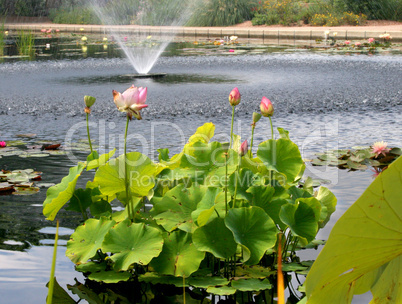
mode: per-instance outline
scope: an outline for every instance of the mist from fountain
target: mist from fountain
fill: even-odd
[[[189,19],[194,11],[194,6],[197,2],[203,0],[114,0],[110,1],[102,0],[88,0],[91,7],[98,17],[107,28],[107,30],[120,47],[137,73],[143,75],[148,74],[170,42],[174,39],[175,35],[174,28],[184,25]],[[157,40],[149,34],[149,30],[146,29],[146,25],[170,26],[171,28],[167,31],[161,31],[158,35]],[[134,25],[129,31],[119,29],[118,26],[124,23]]]

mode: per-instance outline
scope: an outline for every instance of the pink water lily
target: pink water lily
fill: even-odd
[[[376,158],[381,154],[384,156],[392,149],[388,148],[387,147],[387,142],[382,141],[380,142],[375,142],[372,147],[372,153],[376,154],[375,157]]]
[[[3,148],[7,146],[7,145],[5,141],[0,141],[0,148]]]
[[[133,115],[138,121],[142,119],[140,112],[141,109],[148,107],[149,106],[145,104],[147,96],[147,88],[140,87],[136,87],[133,85],[123,93],[118,92],[113,89],[113,95],[114,101],[118,110],[122,112],[126,112],[131,121]]]
[[[374,38],[370,38],[369,37],[368,42],[371,43],[375,42],[375,39]]]
[[[274,108],[270,100],[264,96],[261,101],[260,106],[261,114],[266,117],[269,117],[273,115],[274,113]]]

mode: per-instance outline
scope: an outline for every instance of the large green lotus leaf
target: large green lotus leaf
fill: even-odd
[[[232,232],[236,242],[242,246],[244,250],[244,261],[249,265],[257,264],[267,250],[275,245],[276,241],[276,236],[277,230],[274,222],[261,208],[254,206],[250,207],[244,208],[234,208],[229,210],[227,215],[225,218],[225,224]]]
[[[62,179],[60,183],[54,186],[50,187],[47,191],[45,200],[43,204],[43,213],[48,220],[54,220],[59,210],[70,200],[73,195],[77,181],[82,172],[85,167],[85,163],[78,163],[78,165],[69,169],[69,174]]]
[[[361,277],[368,278],[363,276],[388,263],[393,268],[397,268],[398,275],[392,269],[384,270],[381,280],[373,280],[372,291],[375,297],[371,303],[402,303],[401,286],[401,275],[402,233],[402,223],[401,219],[402,211],[401,197],[402,193],[402,157],[400,157],[377,177],[360,197],[344,214],[333,227],[327,242],[311,269],[305,281],[308,304],[321,303],[350,303],[354,293],[353,286],[357,285]]]
[[[106,163],[115,153],[116,149],[115,148],[108,153],[103,154],[97,157],[98,158],[94,157],[93,158],[92,160],[88,160],[87,167],[87,171],[97,168],[106,164]],[[96,151],[94,151],[90,156],[93,154],[95,154]]]
[[[273,196],[275,192],[275,189],[269,185],[265,186],[266,185],[256,185],[250,187],[245,191],[250,194],[251,194],[251,198],[250,200],[252,205],[257,206],[261,208],[269,214],[268,212],[270,208],[269,206]]]
[[[189,138],[188,143],[185,147],[192,143],[200,141],[201,142],[205,143],[209,143],[210,139],[214,136],[215,126],[213,123],[209,122],[210,123],[206,123],[202,126],[198,127],[195,133]]]
[[[112,270],[108,270],[110,271],[103,271],[92,273],[88,276],[88,279],[95,281],[107,283],[117,283],[123,281],[127,281],[129,280],[131,276],[130,272],[116,272]]]
[[[255,291],[271,289],[273,287],[270,283],[268,279],[261,280],[256,278],[249,278],[251,279],[247,279],[233,280],[230,285],[240,291]]]
[[[154,285],[159,284],[169,285],[173,285],[177,287],[183,287],[183,284],[186,288],[187,287],[189,286],[187,280],[184,281],[182,277],[177,277],[169,275],[163,275],[153,272],[145,272],[147,273],[138,276],[138,281],[141,282],[150,283]]]
[[[257,155],[258,157],[263,163],[268,170],[273,170],[280,173],[286,175],[288,182],[293,182],[298,175],[301,171],[303,167],[304,163],[297,145],[288,139],[282,138],[276,140],[268,140],[262,143],[258,146]]]
[[[115,262],[114,269],[117,270],[127,270],[134,262],[142,265],[147,265],[155,257],[161,253],[163,244],[163,239],[161,231],[159,229],[147,226],[143,223],[132,223],[128,218],[110,229],[108,234],[106,234],[101,248],[103,252],[109,252],[114,254],[109,258]]]
[[[315,198],[299,198],[295,204],[289,203],[282,206],[279,214],[280,220],[288,226],[294,236],[298,236],[303,245],[306,245],[314,239],[318,231],[318,222],[320,217],[320,213],[321,207],[320,202]]]
[[[146,156],[138,152],[131,152],[126,154],[127,160],[127,172],[129,181],[129,185],[132,195],[137,196],[146,196],[154,186],[154,177],[157,171],[157,168],[153,162]],[[106,165],[100,166],[98,170],[95,174],[94,180],[100,187],[101,192],[105,195],[113,195],[117,193],[125,191],[126,188],[125,183],[125,172],[124,153],[117,158],[110,160]]]
[[[221,286],[219,287],[208,287],[206,291],[211,294],[223,296],[232,295],[236,293],[237,289],[229,286]]]
[[[201,251],[206,251],[212,253],[215,257],[219,258],[226,259],[232,256],[236,253],[237,245],[233,237],[232,233],[225,225],[223,218],[215,218],[214,220],[203,226],[196,229],[193,233],[193,241],[196,248]]]
[[[73,195],[70,200],[69,203],[65,209],[71,211],[80,212],[78,213],[85,212],[85,211],[92,203],[91,195],[92,191],[92,189],[88,188],[84,189],[80,188],[75,190]]]
[[[231,175],[229,179],[228,189],[233,196],[236,188],[236,183],[237,185],[237,190],[236,199],[243,199],[249,201],[252,199],[252,194],[247,192],[247,189],[253,185],[254,179],[254,173],[250,170],[245,168],[240,170],[240,174],[236,171],[232,174]]]
[[[198,270],[200,263],[204,259],[205,253],[197,250],[192,241],[192,234],[179,230],[165,235],[162,253],[156,258],[152,260],[151,265],[158,273],[171,275],[188,277],[194,272]]]
[[[191,232],[193,224],[192,212],[196,210],[198,204],[202,199],[208,188],[194,185],[187,189],[184,184],[180,184],[166,193],[161,201],[157,203],[155,203],[151,213],[158,224],[163,226],[167,231],[171,231],[177,228],[189,232]]]
[[[198,226],[202,226],[206,224],[210,219],[211,215],[215,213],[215,204],[219,203],[220,198],[224,198],[222,191],[222,189],[213,187],[208,187],[205,194],[197,206],[197,209],[193,211],[191,215],[193,220]],[[203,215],[200,217],[201,213]]]
[[[320,201],[321,205],[321,213],[320,217],[319,226],[321,228],[323,228],[329,220],[331,215],[336,209],[337,200],[335,196],[328,188],[321,186],[318,191],[316,198]]]
[[[216,276],[194,276],[196,277],[191,276],[188,280],[189,285],[190,285],[196,288],[202,288],[204,289],[209,287],[218,286],[225,286],[229,284],[229,281],[225,278],[220,277]]]
[[[264,279],[272,275],[278,274],[276,270],[273,271],[269,268],[257,265],[252,266],[242,265],[241,267],[237,267],[236,270],[236,276],[239,277],[255,278]]]
[[[218,142],[205,143],[198,141],[186,148],[186,154],[182,154],[179,161],[180,165],[175,167],[171,166],[169,167],[174,170],[168,170],[162,174],[161,178],[165,180],[180,180],[186,178],[191,179],[194,183],[203,184],[209,186],[222,186],[226,172],[226,168],[225,164],[226,160],[226,152],[222,144]],[[227,159],[228,167],[228,175],[232,174],[236,170],[238,163],[238,153],[232,150],[229,150]]]
[[[77,227],[75,231],[71,236],[67,244],[66,256],[68,256],[73,263],[78,264],[87,262],[90,258],[94,257],[98,249],[100,249],[105,236],[108,232],[111,227],[116,223],[112,220],[108,220],[105,218],[100,219],[90,219],[86,220],[84,224]]]

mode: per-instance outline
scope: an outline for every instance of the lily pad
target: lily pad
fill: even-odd
[[[247,291],[255,291],[271,289],[273,287],[270,283],[268,279],[261,280],[256,278],[249,278],[251,279],[247,279],[233,280],[230,285],[240,291],[246,292]]]

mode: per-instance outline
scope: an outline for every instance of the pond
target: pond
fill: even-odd
[[[58,142],[66,146],[85,140],[86,134],[83,96],[90,95],[98,98],[90,116],[91,134],[101,154],[115,147],[122,153],[125,118],[114,106],[111,90],[122,92],[132,84],[148,88],[147,109],[142,111],[143,121],[132,121],[129,129],[128,150],[142,152],[157,161],[157,148],[169,148],[171,155],[178,153],[191,135],[205,122],[213,122],[216,127],[215,138],[229,141],[231,109],[228,102],[228,94],[236,86],[242,94],[241,104],[236,107],[235,133],[249,139],[252,112],[258,111],[262,96],[268,97],[275,106],[274,127],[282,127],[289,131],[290,137],[299,147],[305,160],[314,159],[314,153],[332,149],[371,145],[375,141],[385,140],[391,146],[400,146],[402,141],[400,125],[402,118],[402,57],[398,55],[344,55],[299,51],[284,51],[287,47],[261,51],[257,47],[233,54],[212,47],[207,51],[200,51],[187,44],[181,47],[182,51],[170,50],[158,60],[151,73],[166,73],[166,77],[139,79],[126,76],[134,73],[127,60],[114,51],[107,56],[94,51],[93,56],[63,57],[42,56],[40,60],[4,60],[0,65],[0,140],[8,142],[19,139],[28,147],[40,145],[44,142]],[[38,193],[30,196],[0,195],[0,294],[10,303],[43,303],[46,296],[56,224],[46,220],[41,212],[47,188],[41,188]],[[337,209],[327,226],[318,234],[317,239],[326,239],[334,223],[360,195],[373,179],[371,170],[349,172],[331,167],[315,167],[307,162],[306,174],[324,182],[338,198]],[[42,172],[42,183],[58,183],[78,160],[85,160],[87,154],[77,149],[65,154],[38,158],[18,155],[0,157],[0,169],[10,170],[31,168]],[[56,277],[62,287],[74,283],[74,278],[83,281],[82,275],[74,270],[74,264],[65,256],[66,242],[81,219],[64,210],[59,217],[61,226],[56,269]],[[257,125],[254,140],[257,144],[269,137],[270,129],[267,120],[261,120]],[[314,259],[318,252],[313,250],[299,253],[302,259]],[[88,174],[81,182],[81,186],[93,177]],[[363,297],[360,303],[367,303],[367,298]]]

